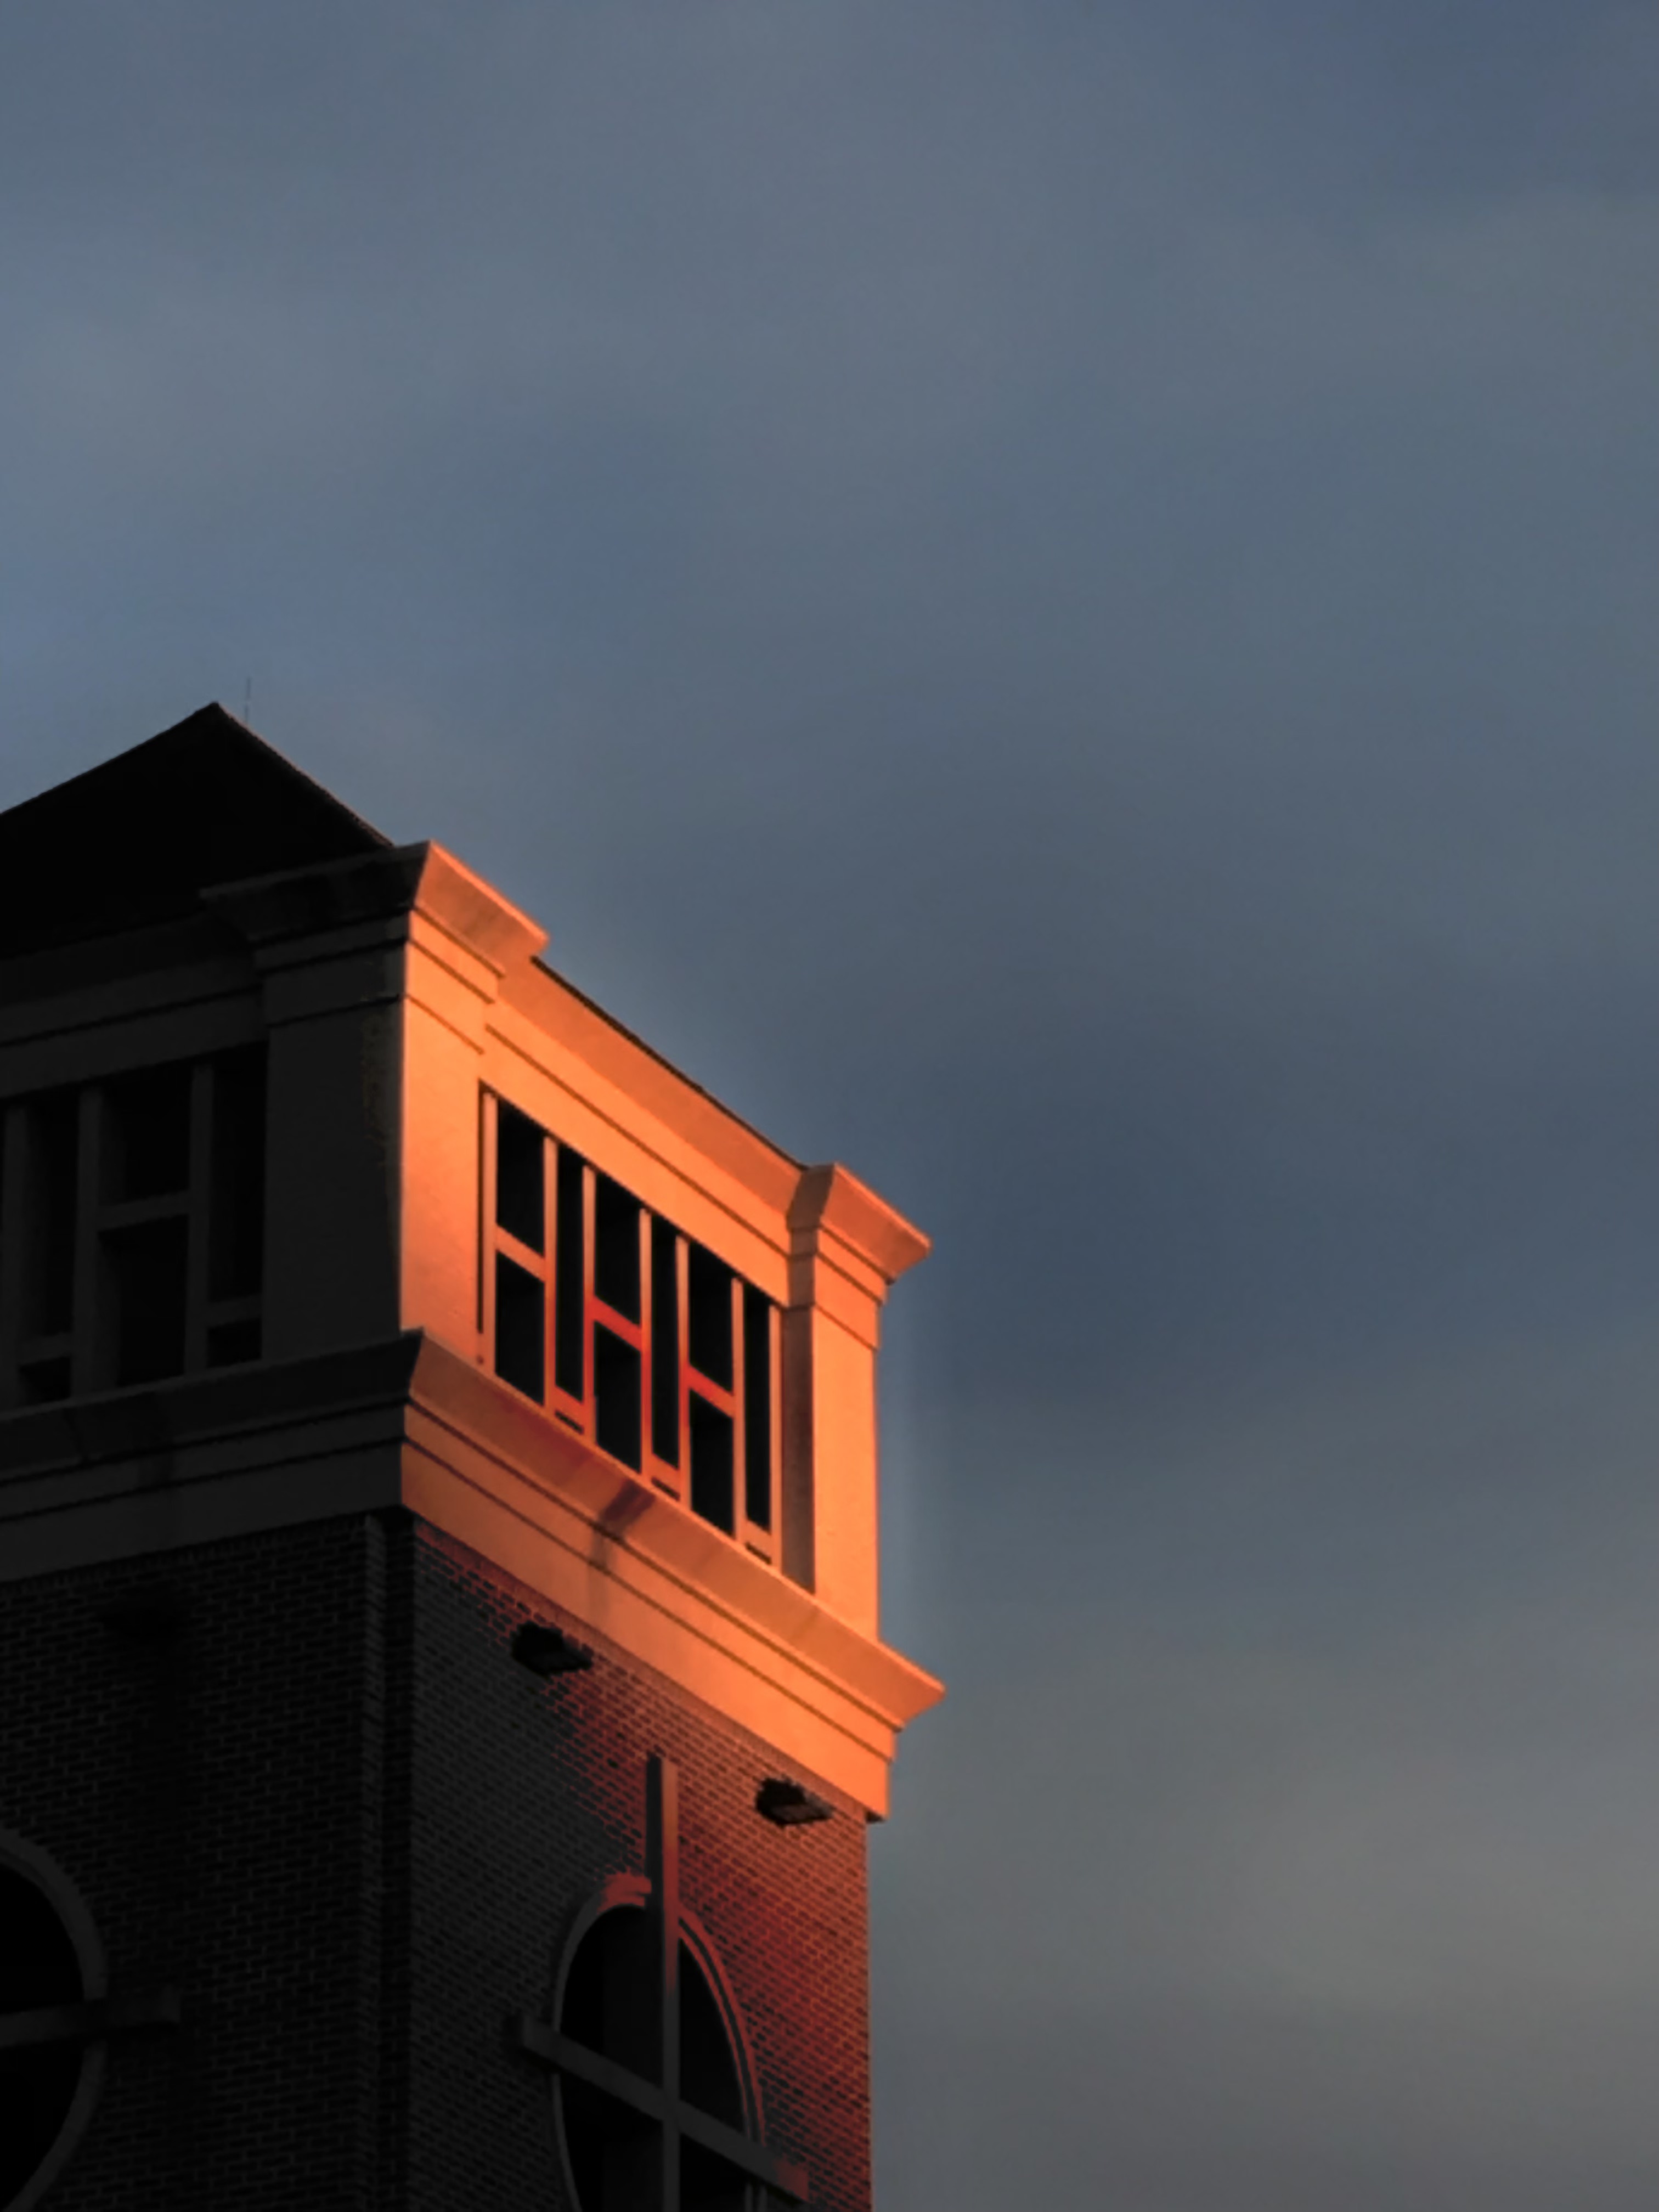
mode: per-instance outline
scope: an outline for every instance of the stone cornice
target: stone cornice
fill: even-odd
[[[816,1601],[433,1337],[416,1332],[376,1345],[0,1417],[0,1582],[359,1512],[402,1505],[492,1561],[575,1622],[668,1676],[878,1815],[886,1811],[888,1769],[899,1729],[943,1694],[939,1683],[900,1655],[838,1620]]]
[[[216,886],[203,892],[204,903],[233,926],[266,965],[318,956],[343,937],[348,949],[384,939],[388,932],[374,926],[403,924],[412,912],[419,911],[499,980],[511,964],[527,962],[545,945],[547,933],[440,845],[429,841],[245,882]],[[395,927],[388,933],[395,938],[407,933]]]
[[[410,1401],[533,1484],[562,1498],[589,1527],[588,1557],[608,1560],[611,1552],[631,1551],[696,1603],[705,1602],[856,1700],[883,1723],[897,1729],[939,1700],[943,1686],[888,1646],[865,1638],[820,1607],[810,1593],[749,1556],[728,1539],[432,1337],[425,1337],[411,1377]]]
[[[799,1164],[538,959],[509,969],[502,981],[502,1041],[533,1060],[539,1036],[592,1068],[604,1080],[781,1213],[787,1207],[801,1171]]]
[[[787,1214],[793,1248],[798,1252],[823,1248],[833,1239],[876,1272],[885,1288],[931,1250],[930,1240],[842,1164],[830,1163],[804,1170]]]
[[[419,844],[394,848],[325,864],[212,887],[201,893],[204,902],[233,927],[265,963],[285,957],[277,949],[394,921],[408,913],[417,896],[427,848]]]
[[[547,932],[532,917],[524,914],[441,845],[428,842],[422,849],[425,854],[416,898],[417,908],[501,977],[513,967],[532,962],[547,944]]]

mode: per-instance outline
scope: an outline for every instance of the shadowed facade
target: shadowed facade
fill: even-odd
[[[875,1362],[880,1304],[926,1241],[843,1168],[803,1169],[659,1060],[540,963],[544,933],[437,845],[393,847],[216,708],[0,819],[0,2206],[541,2206],[623,2212],[799,2203],[859,2212],[870,2203],[865,1823],[883,1814],[897,1731],[940,1692],[878,1636]]]

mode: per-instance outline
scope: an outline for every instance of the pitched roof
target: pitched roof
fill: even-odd
[[[390,842],[216,702],[133,749],[0,814],[0,959],[185,917],[196,913],[203,888],[372,852]]]

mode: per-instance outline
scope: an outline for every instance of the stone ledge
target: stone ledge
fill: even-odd
[[[887,1808],[887,1772],[899,1730],[943,1694],[930,1674],[831,1614],[818,1601],[431,1335],[416,1332],[352,1350],[179,1381],[0,1416],[0,1582],[400,1505],[457,1539],[878,1814]]]

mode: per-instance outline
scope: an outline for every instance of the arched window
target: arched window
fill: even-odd
[[[88,1913],[73,1887],[44,1855],[20,1840],[0,1833],[0,2212],[27,2212],[40,2199],[71,2152],[90,2114],[103,2064],[103,2049],[80,2031],[87,2002],[102,1994],[102,1957]]]
[[[614,2062],[643,2081],[658,2076],[658,1937],[650,1912],[642,1904],[617,1905],[601,1913],[578,1943],[565,1977],[559,2027],[571,2040]],[[580,2212],[629,2212],[655,2201],[663,2150],[660,2124],[634,2106],[570,2075],[559,2087],[562,2136]],[[753,2106],[725,2007],[692,1942],[681,1936],[678,1964],[678,2102],[745,2136],[750,2132]],[[757,2196],[728,2162],[681,2130],[677,2131],[680,2212],[748,2212]]]
[[[556,1978],[553,2020],[519,2015],[520,2046],[553,2071],[560,2147],[579,2212],[759,2212],[763,2204],[809,2205],[806,2171],[765,2144],[757,2094],[737,2013],[707,1936],[680,1905],[678,1777],[670,1761],[653,1754],[647,1770],[647,1875],[616,1875],[577,1919]]]

